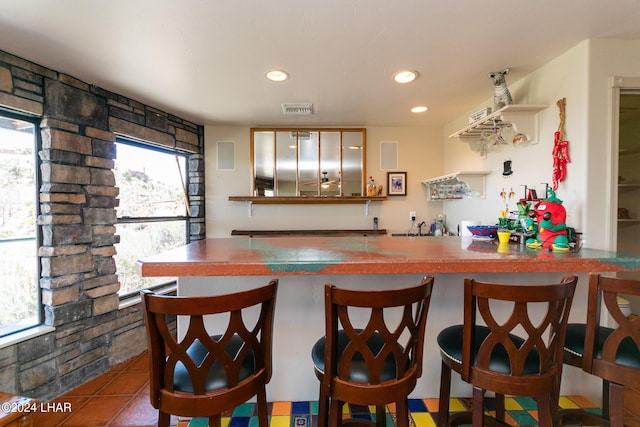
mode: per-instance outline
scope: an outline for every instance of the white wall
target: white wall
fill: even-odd
[[[610,80],[613,76],[626,77],[640,77],[640,40],[591,40],[589,44],[591,53],[589,59],[589,99],[587,113],[589,144],[589,155],[587,161],[586,185],[589,189],[589,197],[585,208],[589,214],[586,225],[590,230],[596,241],[603,241],[603,246],[597,246],[615,250],[615,227],[617,215],[617,199],[610,193],[617,190],[617,170],[612,169],[613,157],[617,157],[617,144],[611,140],[611,124],[612,105]]]
[[[456,139],[449,139],[445,144],[444,163],[446,171],[469,170],[486,170],[492,172],[487,178],[487,194],[485,199],[466,199],[459,201],[446,202],[447,217],[453,223],[469,219],[481,220],[483,224],[497,224],[499,213],[506,206],[499,194],[503,189],[508,193],[512,188],[517,196],[508,203],[509,211],[517,211],[516,201],[524,196],[524,185],[537,190],[538,196],[544,197],[545,183],[552,184],[552,153],[554,134],[559,124],[559,110],[555,103],[561,98],[566,97],[566,115],[565,138],[569,141],[571,161],[566,180],[560,184],[557,193],[567,211],[567,224],[583,232],[583,205],[587,192],[584,180],[587,138],[586,103],[587,57],[586,44],[580,44],[520,81],[512,83],[507,80],[515,104],[543,104],[549,106],[538,113],[538,135],[534,143],[521,146],[500,146],[498,150],[489,152],[484,159],[480,154],[470,151],[468,144]],[[468,123],[466,115],[445,127],[445,137]],[[503,163],[511,159],[513,174],[507,177],[503,176]],[[493,105],[492,92],[488,84],[490,98],[469,112]]]
[[[566,181],[560,184],[557,195],[562,200],[567,211],[567,223],[581,232],[589,247],[607,249],[611,247],[610,226],[615,220],[611,203],[611,177],[615,175],[612,170],[610,76],[640,77],[640,41],[588,40],[577,45],[518,82],[507,81],[516,104],[547,104],[547,108],[538,114],[539,130],[536,144],[520,147],[504,147],[483,158],[466,144],[447,136],[467,125],[467,114],[440,128],[367,127],[367,173],[386,186],[386,171],[380,170],[379,141],[399,141],[398,171],[408,171],[408,195],[404,197],[389,197],[387,201],[371,203],[368,217],[363,205],[255,205],[251,217],[246,203],[227,201],[229,195],[249,195],[251,184],[249,156],[249,127],[205,126],[205,144],[207,237],[225,237],[235,229],[372,228],[372,217],[379,217],[380,227],[391,233],[404,233],[410,225],[408,215],[410,210],[416,210],[418,221],[433,222],[441,211],[446,213],[448,225],[453,231],[461,219],[476,219],[488,224],[495,224],[504,205],[499,195],[502,190],[516,192],[516,199],[524,195],[524,185],[537,189],[539,195],[543,195],[544,183],[551,183],[553,138],[559,124],[558,100],[566,97],[566,118],[565,137],[569,142],[571,160]],[[469,199],[447,202],[426,202],[420,182],[424,179],[463,170],[486,170],[491,172],[487,179],[487,195],[485,199]],[[218,140],[231,140],[237,143],[237,167],[235,172],[216,171],[215,145]],[[487,76],[487,99],[467,113],[492,105],[492,89]],[[502,176],[504,160],[511,160],[514,174],[507,178]],[[516,210],[515,200],[509,204],[509,209]]]
[[[486,223],[495,223],[503,203],[499,196],[501,189],[514,189],[518,198],[524,196],[522,185],[535,186],[542,195],[543,182],[551,183],[553,138],[560,121],[556,101],[566,97],[566,114],[565,139],[569,141],[570,162],[566,181],[560,184],[557,193],[567,211],[567,224],[582,233],[588,247],[613,250],[610,228],[615,222],[615,207],[612,203],[611,178],[618,175],[612,168],[611,116],[612,108],[610,81],[611,76],[640,77],[640,41],[602,40],[588,40],[577,45],[520,81],[508,84],[516,104],[547,104],[548,108],[539,113],[539,136],[537,145],[521,147],[506,147],[498,151],[489,153],[485,159],[470,151],[467,145],[456,140],[445,141],[444,168],[446,172],[464,169],[493,171],[488,180],[488,194],[486,200],[468,200],[448,202],[445,209],[451,222],[467,219],[479,219]],[[467,124],[466,114],[444,128],[444,138]],[[513,175],[508,178],[502,176],[504,160],[512,160]],[[470,113],[492,104],[492,99],[488,97],[486,102],[469,111]],[[467,212],[474,212],[477,218],[468,218]]]
[[[409,210],[416,211],[417,221],[433,221],[438,212],[429,212],[420,181],[426,178],[441,174],[442,156],[441,129],[421,127],[367,127],[367,175],[372,175],[377,184],[383,184],[386,190],[387,170],[380,170],[380,141],[398,141],[398,167],[395,171],[407,171],[407,196],[394,196],[383,202],[371,202],[367,216],[364,204],[345,205],[254,205],[250,217],[248,204],[244,202],[229,202],[227,196],[249,196],[251,189],[250,141],[250,128],[243,127],[205,126],[206,202],[206,224],[208,237],[227,237],[233,229],[371,229],[374,217],[379,217],[379,227],[387,230],[389,234],[406,232],[410,225]],[[216,167],[216,141],[236,141],[236,171],[219,171]]]

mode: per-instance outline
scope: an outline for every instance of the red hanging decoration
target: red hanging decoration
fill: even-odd
[[[571,162],[568,152],[568,141],[564,139],[565,116],[566,98],[562,98],[556,102],[560,112],[560,123],[558,129],[554,134],[553,161],[553,167],[552,184],[553,190],[557,190],[559,183],[564,181],[566,177],[567,168],[566,164]]]

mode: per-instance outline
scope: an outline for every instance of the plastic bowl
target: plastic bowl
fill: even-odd
[[[473,236],[481,237],[494,238],[497,236],[497,231],[500,226],[494,225],[481,225],[477,226],[467,226],[467,227]]]

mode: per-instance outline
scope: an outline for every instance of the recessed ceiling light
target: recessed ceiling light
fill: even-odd
[[[428,107],[424,106],[417,106],[413,108],[412,107],[411,112],[415,113],[419,113],[426,112],[428,109]]]
[[[395,73],[393,77],[396,82],[401,83],[408,83],[413,81],[418,78],[419,75],[417,71],[409,70],[404,70],[396,73]]]
[[[271,70],[265,73],[266,78],[272,81],[279,82],[287,80],[289,78],[289,74],[286,72],[282,70]]]

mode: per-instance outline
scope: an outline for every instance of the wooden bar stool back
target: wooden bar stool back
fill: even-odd
[[[534,398],[538,402],[539,426],[551,426],[557,418],[556,405],[560,382],[563,348],[567,322],[577,281],[577,276],[566,276],[559,284],[527,285],[513,285],[481,282],[467,278],[464,284],[464,323],[447,328],[438,335],[438,342],[443,360],[438,425],[469,423],[469,415],[474,426],[481,426],[485,420],[484,397],[486,391],[493,391],[496,395],[496,420],[504,424],[504,395],[527,396]],[[449,418],[450,381],[452,369],[461,374],[462,380],[473,385],[472,413],[461,413]],[[494,307],[506,308],[508,315],[498,315]]]
[[[434,277],[426,277],[419,285],[411,288],[375,291],[365,291],[340,289],[332,285],[325,285],[325,301],[326,335],[315,344],[312,353],[315,372],[320,381],[318,426],[342,426],[342,408],[345,403],[376,406],[376,426],[386,426],[385,404],[396,402],[397,427],[408,427],[408,397],[422,373],[422,360],[426,320],[434,281]],[[365,321],[352,315],[356,312],[363,317],[369,318]]]
[[[563,422],[578,421],[583,423],[616,426],[623,426],[624,410],[623,392],[625,386],[640,388],[640,318],[627,318],[622,312],[618,304],[619,294],[640,296],[640,280],[600,276],[594,273],[589,276],[588,304],[586,324],[569,324],[565,346],[565,363],[580,367],[586,372],[603,379],[602,416],[579,409],[568,409],[560,411]],[[601,313],[609,314],[618,326],[612,327],[601,326]]]
[[[258,418],[260,427],[267,427],[268,422],[265,384],[270,381],[272,365],[271,356],[274,307],[278,281],[273,279],[267,286],[237,293],[215,296],[196,296],[182,297],[155,295],[148,291],[142,291],[144,311],[151,363],[150,378],[150,397],[152,406],[159,410],[158,426],[169,427],[170,415],[194,417],[209,417],[209,427],[220,427],[221,415],[257,395]],[[205,325],[205,317],[209,315],[222,315],[228,322],[225,330],[218,334],[210,334]],[[188,322],[188,328],[183,339],[177,339],[170,329],[170,323],[177,315]]]

